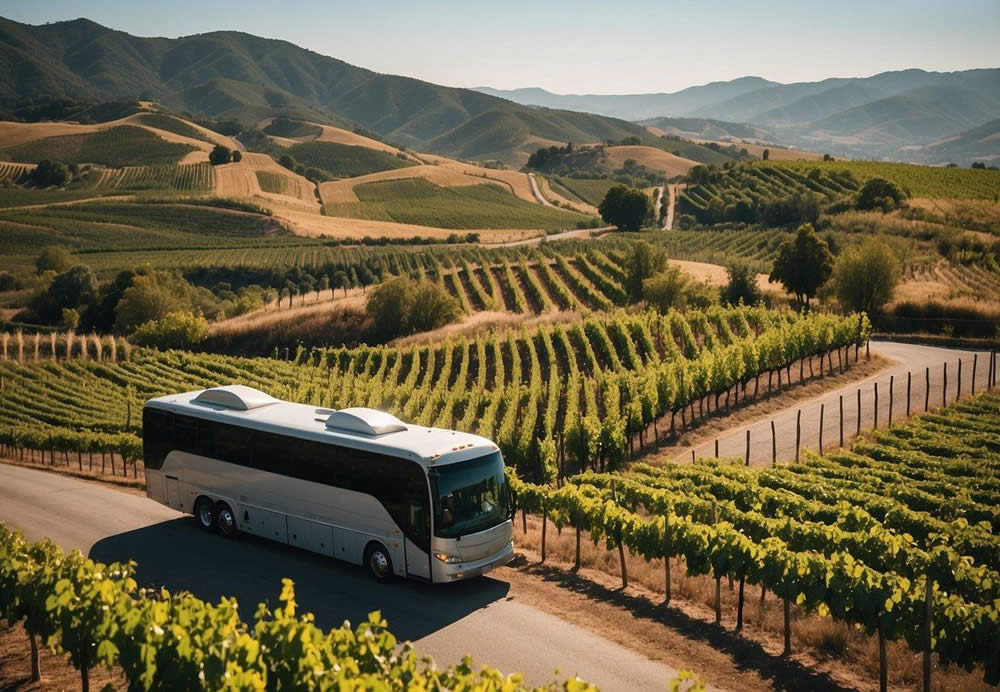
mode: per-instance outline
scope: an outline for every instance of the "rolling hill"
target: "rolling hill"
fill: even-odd
[[[445,87],[406,77],[381,74],[277,40],[266,39],[239,32],[221,31],[172,39],[136,37],[84,19],[34,26],[0,18],[0,108],[55,99],[100,102],[137,99],[157,101],[172,110],[202,117],[235,118],[247,125],[279,114],[351,128],[356,124],[397,145],[467,158],[493,158],[520,164],[532,148],[547,140],[582,143],[636,136],[647,140],[654,137],[638,124],[612,118],[574,112],[531,108],[469,89]]]

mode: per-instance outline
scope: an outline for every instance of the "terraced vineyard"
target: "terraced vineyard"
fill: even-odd
[[[172,190],[184,192],[207,192],[214,189],[214,172],[212,166],[206,162],[197,164],[152,166],[134,166],[118,169],[103,169],[91,185],[92,189],[103,190],[139,191],[144,190]]]
[[[756,308],[716,309],[686,314],[619,313],[526,331],[449,340],[432,346],[366,347],[298,352],[293,362],[140,350],[120,364],[82,360],[27,362],[0,361],[5,386],[0,397],[0,434],[19,437],[21,446],[44,445],[45,435],[58,435],[62,449],[94,444],[90,433],[113,434],[126,451],[136,448],[126,439],[138,426],[137,406],[148,397],[216,385],[221,381],[246,383],[282,398],[330,408],[363,405],[384,409],[417,424],[474,430],[499,442],[510,464],[533,477],[552,478],[572,457],[578,465],[608,468],[619,464],[627,452],[650,442],[647,429],[652,425],[654,437],[667,428],[711,410],[740,395],[739,385],[807,356],[866,341],[871,325],[862,317],[808,316]]]
[[[271,171],[257,170],[255,172],[260,187],[263,192],[279,194],[287,194],[291,187],[289,178],[285,175]]]
[[[803,168],[773,164],[739,165],[726,169],[710,171],[703,182],[686,187],[678,196],[677,207],[679,213],[690,214],[703,223],[718,223],[724,221],[739,221],[753,223],[763,220],[762,211],[769,202],[812,194],[823,200],[830,201],[859,189],[858,180],[847,170],[811,166]]]
[[[1000,409],[1000,395],[984,394],[856,441],[852,449],[821,457],[809,454],[803,464],[758,470],[725,461],[703,460],[691,465],[635,466],[627,473],[589,473],[572,478],[560,489],[514,481],[523,508],[544,514],[558,525],[588,530],[595,542],[606,539],[609,550],[621,545],[649,560],[683,556],[688,574],[740,579],[737,622],[742,624],[743,586],[746,581],[763,587],[785,601],[785,652],[789,652],[790,605],[860,627],[881,641],[905,639],[915,652],[926,651],[928,676],[931,650],[944,663],[983,667],[987,684],[1000,683]],[[669,601],[671,573],[667,566],[664,587]],[[889,664],[880,646],[882,679]],[[716,622],[721,618],[716,586]]]
[[[0,163],[0,183],[6,183],[23,184],[27,179],[27,174],[33,167],[28,165],[16,163]]]
[[[765,165],[799,176],[808,175],[811,170],[818,169],[824,177],[836,178],[846,173],[863,183],[868,178],[880,177],[897,183],[915,197],[997,200],[1000,195],[1000,171],[926,166],[910,164],[868,161],[834,161],[830,162],[776,161]]]

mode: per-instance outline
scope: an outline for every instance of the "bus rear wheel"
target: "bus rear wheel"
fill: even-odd
[[[219,502],[216,506],[216,523],[219,531],[225,538],[234,538],[238,532],[235,515],[230,507],[225,502]]]
[[[380,582],[386,582],[393,574],[393,570],[391,558],[387,549],[381,543],[373,543],[368,548],[366,552],[366,563],[370,571],[375,579]]]
[[[194,515],[199,527],[206,532],[215,532],[217,523],[216,509],[212,502],[208,498],[202,497],[197,500],[194,510]]]

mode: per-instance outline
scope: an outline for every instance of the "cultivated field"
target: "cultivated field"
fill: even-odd
[[[621,168],[626,160],[632,159],[652,170],[662,171],[667,178],[685,174],[693,167],[700,164],[695,161],[655,148],[647,146],[613,146],[606,148],[610,167],[615,168]]]

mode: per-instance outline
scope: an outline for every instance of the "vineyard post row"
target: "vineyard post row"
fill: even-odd
[[[779,459],[777,434],[774,420],[760,423],[756,428],[745,429],[745,443],[743,454],[747,466],[752,465],[751,431],[755,429],[756,435],[770,428],[771,448],[771,464],[776,465]],[[736,446],[743,436],[735,432],[727,438],[731,454],[720,454],[720,443],[723,438],[715,438],[712,456],[717,459],[736,455]],[[997,351],[990,351],[988,368],[983,379],[987,391],[992,391],[996,384]],[[869,429],[879,429],[879,384],[876,380],[872,386],[872,396],[869,400],[872,407],[872,425]],[[855,416],[856,428],[855,438],[866,428],[864,422],[862,389],[858,388]],[[839,432],[839,448],[854,438],[844,438],[845,419],[843,395],[840,395],[837,428]],[[914,395],[920,395],[912,389],[912,371],[908,371],[906,381],[906,411],[904,419],[911,418]],[[818,414],[817,447],[820,454],[824,452],[823,440],[825,428],[824,421],[825,403],[820,406]],[[801,408],[796,416],[794,458],[799,459],[803,444],[801,432]],[[894,376],[890,376],[887,425],[892,426],[896,387],[894,383]],[[926,366],[925,371],[924,404],[923,412],[930,411],[931,366]],[[973,354],[971,380],[964,392],[975,397],[978,354]],[[700,451],[704,457],[706,442],[677,455],[674,461],[683,461],[690,456],[693,460]],[[961,375],[962,361],[960,357],[957,362],[958,378],[951,403],[960,401],[963,395]],[[947,406],[949,402],[947,387],[947,361],[941,366],[942,378],[942,406]]]

